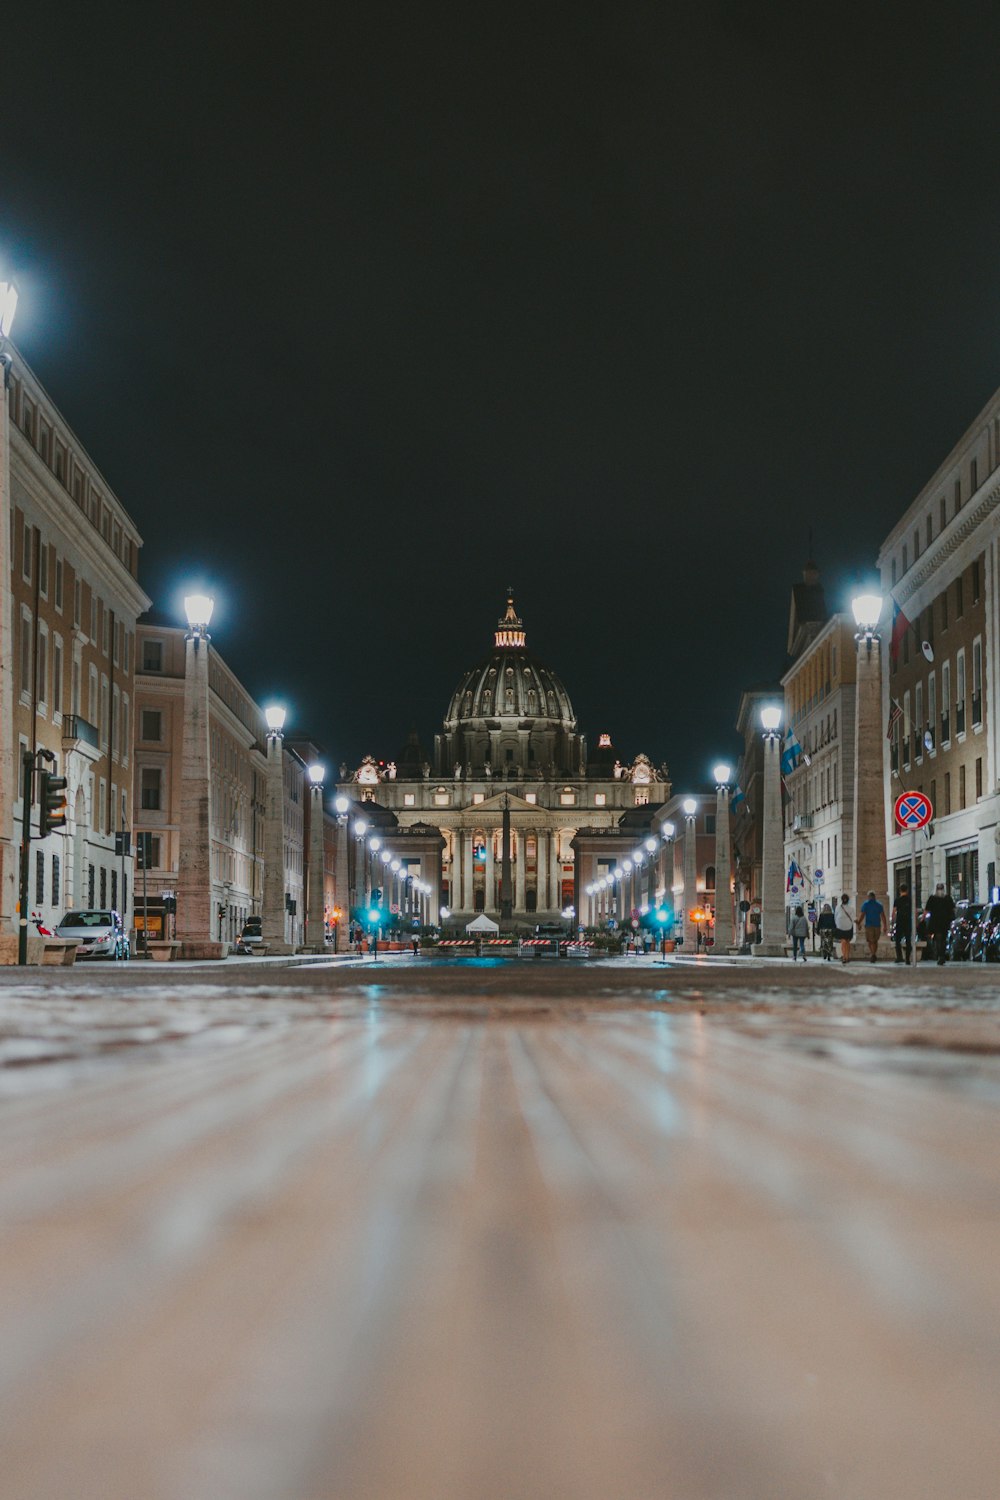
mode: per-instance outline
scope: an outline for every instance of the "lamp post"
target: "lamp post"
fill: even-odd
[[[311,951],[318,953],[325,952],[325,862],[324,789],[325,768],[319,761],[308,765],[307,772],[310,785],[310,832],[306,937]]]
[[[698,805],[696,798],[689,797],[683,800],[682,807],[685,817],[685,829],[683,859],[683,940],[685,952],[698,950],[698,927],[692,913],[697,903],[696,872],[697,868],[696,845],[696,824]]]
[[[672,917],[671,928],[675,928],[677,919],[676,900],[674,889],[674,843],[676,831],[675,824],[669,819],[661,824],[662,847],[660,853],[661,865],[663,873],[663,900],[669,902]]]
[[[646,852],[648,864],[647,883],[647,905],[652,909],[656,904],[657,855],[659,850],[658,840],[651,835],[645,841],[644,847]]]
[[[756,956],[783,957],[785,941],[784,852],[780,767],[782,709],[771,704],[761,709],[764,744],[761,921],[761,941],[755,945],[753,950]]]
[[[855,744],[854,753],[855,786],[853,830],[854,858],[854,879],[849,889],[854,895],[856,912],[870,889],[883,901],[887,901],[887,858],[882,717],[882,683],[881,640],[877,629],[883,608],[883,596],[873,593],[854,597],[852,607],[857,628]],[[911,902],[916,903],[916,892],[911,890]]]
[[[720,762],[714,768],[716,784],[716,856],[715,921],[714,953],[727,953],[732,949],[734,940],[732,895],[730,889],[730,868],[731,864],[729,819],[730,765]]]
[[[17,290],[12,280],[0,280],[0,366],[3,372],[0,387],[0,856],[0,924],[5,932],[12,931],[16,893],[16,855],[13,844],[13,806],[18,780],[15,764],[15,740],[13,720],[13,659],[12,626],[13,617],[12,558],[13,514],[10,480],[8,392],[12,359],[6,345],[12,326],[17,303]],[[74,901],[80,901],[80,892],[72,892]]]
[[[211,854],[211,778],[209,680],[209,626],[214,606],[212,598],[202,594],[192,594],[183,599],[188,628],[185,637],[185,654],[178,868],[178,892],[175,932],[182,944],[181,955],[188,958],[224,957],[228,947],[214,936],[215,904],[213,900]]]
[[[267,726],[265,789],[264,848],[264,876],[262,914],[262,941],[272,952],[287,953],[294,951],[286,936],[286,918],[284,844],[283,729],[287,712],[282,706],[272,705],[264,709]]]

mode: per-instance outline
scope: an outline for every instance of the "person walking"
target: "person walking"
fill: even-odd
[[[934,895],[929,898],[927,905],[927,924],[932,940],[936,958],[939,965],[946,963],[946,943],[948,931],[955,915],[955,902],[945,891],[945,885],[939,882],[936,886]]]
[[[850,958],[850,947],[853,936],[856,918],[849,902],[849,894],[843,893],[835,912],[835,925],[841,945],[841,962],[846,965]]]
[[[829,902],[824,902],[817,923],[817,931],[820,937],[820,947],[821,957],[826,961],[831,961],[836,932],[836,923],[832,907]]]
[[[793,962],[801,953],[802,961],[806,962],[805,944],[809,931],[809,923],[804,914],[802,905],[795,907],[795,912],[791,927],[791,933],[793,946],[792,953]]]
[[[874,963],[877,958],[877,949],[880,936],[887,931],[887,922],[884,908],[877,898],[874,891],[870,890],[861,910],[869,953],[869,962]]]
[[[912,905],[907,886],[900,887],[892,913],[896,957],[894,961],[898,964],[904,963],[903,950],[905,945],[905,964],[910,965],[912,956]]]

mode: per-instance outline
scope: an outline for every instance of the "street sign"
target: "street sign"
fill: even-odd
[[[630,915],[633,922],[637,922],[641,914],[639,909],[633,908],[631,911]]]
[[[175,890],[163,890],[161,893],[161,900],[171,899],[175,898]]]
[[[816,882],[822,882],[824,876],[824,872],[820,867],[814,870],[814,878]]]
[[[930,822],[933,815],[933,808],[929,798],[921,792],[911,791],[900,794],[895,801],[894,809],[895,819],[900,828],[908,830],[917,830]]]

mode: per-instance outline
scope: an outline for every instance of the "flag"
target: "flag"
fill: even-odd
[[[893,737],[894,726],[903,718],[903,712],[900,706],[896,700],[891,700],[890,712],[886,738],[891,740]]]
[[[890,656],[893,667],[897,665],[900,648],[907,630],[913,629],[912,623],[893,598],[893,619],[890,646]]]
[[[792,891],[797,867],[793,859],[789,865],[786,880],[786,893]]]
[[[735,812],[741,803],[745,803],[746,799],[745,795],[737,783],[734,789],[730,804],[731,811]]]
[[[783,753],[781,759],[781,770],[783,774],[789,774],[795,767],[797,758],[802,755],[802,749],[793,730],[790,730],[785,740]]]

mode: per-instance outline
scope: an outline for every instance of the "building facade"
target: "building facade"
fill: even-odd
[[[1000,530],[1000,394],[996,392],[882,544],[878,561],[883,590],[898,610],[884,686],[884,718],[891,731],[885,774],[891,892],[909,881],[910,835],[897,833],[890,812],[899,791],[917,789],[929,796],[935,811],[928,833],[918,836],[917,895],[923,900],[941,880],[955,899],[988,899],[1000,868],[997,735]]]
[[[263,897],[266,740],[265,715],[218,652],[212,648],[208,662],[209,734],[210,927],[205,939],[232,945],[249,915],[260,915]],[[178,899],[184,770],[184,732],[186,633],[182,628],[143,621],[137,631],[138,662],[135,689],[135,829],[150,836],[151,867],[139,876],[138,902],[139,926],[147,913],[150,939],[173,936],[173,923],[164,903],[164,892]],[[282,755],[285,940],[296,947],[304,941],[306,805],[305,763],[294,749],[284,746]]]
[[[130,829],[133,798],[133,745],[137,617],[150,605],[137,579],[141,540],[136,525],[31,369],[11,348],[12,363],[0,449],[9,552],[9,594],[3,614],[4,689],[0,696],[0,779],[3,783],[2,838],[4,849],[0,918],[9,931],[15,919],[17,862],[14,856],[23,814],[20,767],[23,751],[48,753],[48,769],[68,779],[66,828],[31,843],[27,909],[53,927],[68,907],[115,907],[129,923],[134,887],[132,858],[116,852],[116,835]]]
[[[576,903],[578,880],[589,881],[590,871],[577,872],[574,840],[581,827],[612,829],[627,809],[661,806],[670,796],[667,767],[656,768],[643,753],[626,765],[617,756],[609,735],[603,734],[591,755],[562,681],[527,650],[524,625],[509,596],[489,653],[462,676],[451,698],[430,762],[413,735],[396,763],[366,758],[350,777],[343,766],[341,791],[356,801],[376,803],[392,812],[401,830],[414,826],[436,830],[444,841],[439,900],[457,923],[483,912],[495,918],[502,912],[505,814],[511,830],[509,847],[511,922],[524,926],[558,919]]]

